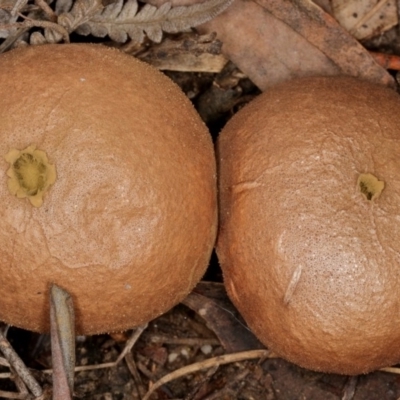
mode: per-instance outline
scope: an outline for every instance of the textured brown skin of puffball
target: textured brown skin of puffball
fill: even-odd
[[[343,374],[360,374],[397,363],[400,359],[400,99],[394,91],[352,78],[339,77],[335,78],[310,78],[292,81],[268,90],[236,114],[222,131],[217,146],[217,158],[220,180],[220,227],[217,242],[217,251],[229,295],[255,334],[270,348],[282,357],[308,369]],[[386,184],[379,198],[369,202],[358,189],[357,180],[360,173],[371,173]]]
[[[209,133],[187,98],[175,84],[155,69],[116,50],[97,45],[48,45],[14,50],[0,56],[0,203],[0,320],[29,330],[43,332],[49,329],[48,291],[52,282],[71,292],[76,310],[77,332],[85,334],[124,330],[146,322],[165,312],[182,300],[201,278],[207,266],[216,236],[216,172],[213,145]],[[45,152],[57,171],[57,179],[46,195],[42,207],[34,208],[27,199],[14,198],[8,191],[6,172],[9,166],[3,158],[10,148],[23,149],[32,143]]]

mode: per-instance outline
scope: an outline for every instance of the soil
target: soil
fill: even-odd
[[[179,305],[169,312],[152,322],[144,332],[131,353],[136,370],[136,380],[126,360],[116,366],[97,370],[89,367],[98,364],[111,362],[117,359],[130,332],[126,332],[115,336],[103,335],[77,338],[77,365],[87,366],[88,370],[76,373],[74,399],[113,400],[131,400],[141,399],[154,382],[161,377],[182,367],[213,357],[224,354],[225,350],[219,343],[212,331],[207,328],[204,320],[185,306]],[[335,400],[340,399],[367,400],[395,400],[400,398],[400,375],[383,372],[375,372],[364,376],[352,377],[312,372],[298,367],[279,358],[272,358],[267,360],[243,361],[193,373],[164,385],[151,396],[152,400],[284,400]],[[8,337],[27,365],[34,370],[34,375],[42,386],[48,390],[48,398],[50,398],[51,376],[40,371],[51,368],[49,335],[38,335],[11,327]],[[0,390],[15,391],[15,385],[8,379],[3,379],[0,383]]]

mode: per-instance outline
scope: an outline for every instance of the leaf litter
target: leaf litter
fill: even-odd
[[[208,1],[199,3],[195,0],[143,3],[133,1],[63,0],[54,1],[0,0],[0,50],[5,51],[18,45],[67,42],[80,36],[90,41],[96,38],[104,38],[104,42],[152,63],[158,60],[160,70],[164,64],[160,52],[168,54],[179,53],[175,68],[184,72],[174,72],[171,66],[167,74],[178,83],[197,106],[201,106],[202,114],[216,136],[220,126],[243,105],[263,90],[283,80],[305,75],[346,73],[394,86],[393,73],[389,74],[384,67],[395,65],[397,54],[389,54],[391,63],[384,64],[377,43],[371,45],[375,53],[369,52],[367,42],[360,43],[354,36],[356,31],[341,21],[342,26],[331,16],[333,2],[318,1],[323,8],[309,1],[234,1]],[[276,357],[261,345],[248,329],[227,297],[222,284],[215,282],[202,282],[183,303],[140,330],[118,335],[104,335],[77,338],[77,367],[74,398],[175,399],[196,400],[229,399],[286,399],[290,398],[353,399],[370,398],[372,392],[379,398],[400,397],[396,374],[398,369],[393,367],[370,374],[361,380],[306,371]],[[8,337],[30,366],[34,376],[43,388],[43,398],[50,398],[52,382],[48,370],[51,366],[50,343],[47,336],[31,334],[11,327]],[[4,398],[33,398],[5,358],[0,358],[1,371],[0,392]],[[185,47],[187,56],[206,54],[223,58],[217,69],[209,58],[195,74],[185,56]],[[387,25],[378,32],[380,42],[389,43],[392,36],[399,37],[398,28]],[[159,46],[158,53],[149,51],[153,46]],[[209,269],[217,269],[215,258]],[[190,46],[185,45],[189,37],[192,42]],[[29,340],[16,340],[28,336]],[[356,2],[348,2],[354,8]],[[197,26],[197,35],[192,29]]]

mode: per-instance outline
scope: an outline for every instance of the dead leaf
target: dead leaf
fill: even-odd
[[[178,39],[166,37],[161,43],[152,45],[147,49],[139,53],[138,58],[152,65],[161,70],[169,70],[187,72],[200,72],[219,73],[229,61],[221,54],[221,43],[214,38],[215,35],[210,35],[202,36],[190,34],[181,34]]]
[[[332,0],[332,7],[334,16],[344,28],[358,40],[367,39],[380,35],[394,26],[398,24],[397,4],[395,0]]]
[[[387,85],[394,85],[394,80],[369,54],[336,20],[310,0],[257,0],[253,1],[243,0],[236,0],[229,8],[211,21],[200,26],[196,29],[203,34],[215,32],[223,44],[222,49],[223,54],[232,61],[262,90],[277,83],[297,77],[315,75],[323,75],[327,76],[343,74],[350,75]],[[174,5],[191,2],[199,0],[171,0]],[[154,3],[161,3],[165,0],[148,0]]]
[[[130,38],[133,42],[142,43],[146,34],[149,39],[157,43],[162,41],[163,32],[174,33],[186,31],[190,28],[210,20],[228,7],[233,0],[208,0],[188,6],[179,6],[173,7],[169,1],[164,2],[159,7],[149,4],[139,7],[137,0],[117,0],[105,6],[100,0],[77,0],[69,12],[62,13],[58,18],[58,22],[69,32],[75,31],[82,35],[92,35],[96,37],[103,37],[107,35],[114,41],[118,43],[124,43]]]
[[[236,309],[229,300],[226,294],[223,284],[210,282],[200,282],[193,291],[182,303],[193,310],[205,320],[207,325],[216,335],[225,349],[227,353],[232,353],[250,350],[266,348],[258,340],[246,325]]]

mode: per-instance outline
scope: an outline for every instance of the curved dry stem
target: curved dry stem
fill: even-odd
[[[396,367],[387,367],[379,369],[379,371],[386,372],[394,374],[400,374],[400,368]]]
[[[151,389],[147,393],[142,400],[149,400],[154,391],[163,385],[171,381],[200,370],[206,369],[225,364],[247,360],[258,358],[272,358],[277,356],[269,350],[250,350],[252,351],[247,351],[219,356],[189,365],[181,368],[171,373],[166,375],[152,385]]]
[[[62,37],[65,43],[70,43],[69,35],[67,30],[59,24],[53,22],[47,21],[43,21],[27,19],[22,22],[18,22],[7,24],[1,25],[2,29],[25,28],[29,29],[35,27],[46,28],[51,29],[59,33]]]

